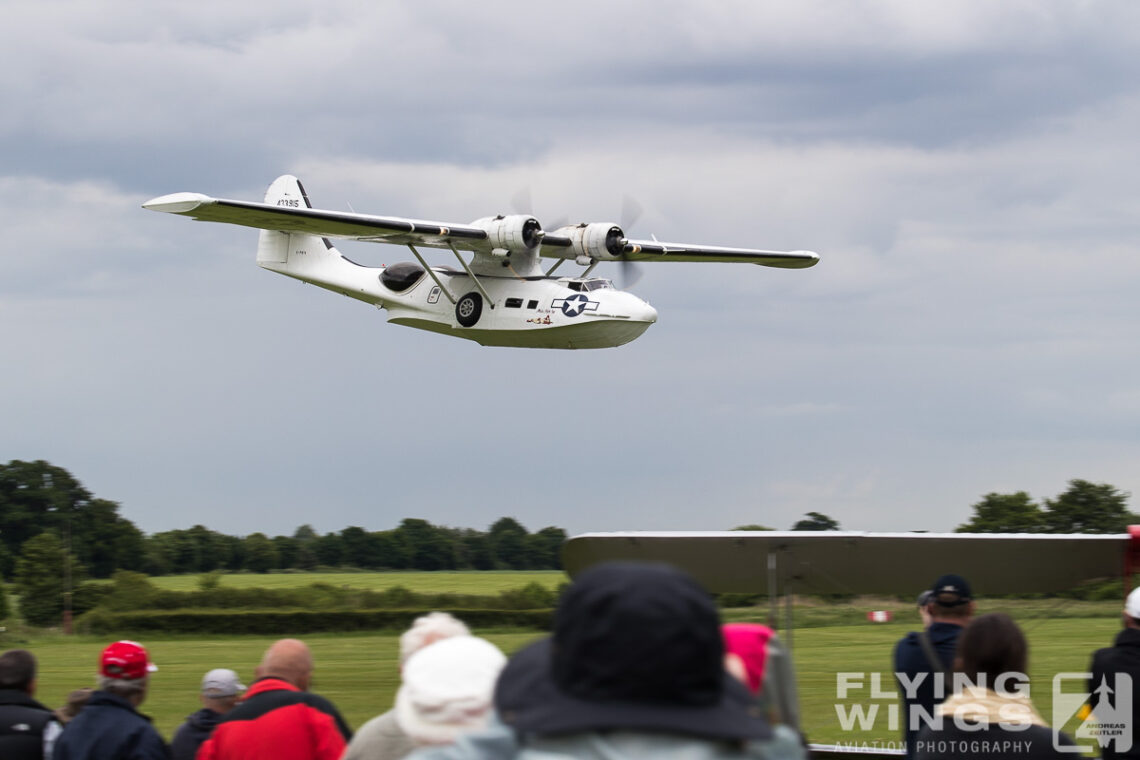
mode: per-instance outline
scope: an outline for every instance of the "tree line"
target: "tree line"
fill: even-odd
[[[156,575],[229,571],[313,570],[320,566],[349,566],[368,569],[450,570],[457,569],[560,569],[560,549],[567,536],[563,529],[551,526],[532,533],[512,517],[502,517],[486,531],[438,526],[422,519],[406,518],[394,530],[370,531],[356,525],[321,535],[309,525],[301,525],[290,535],[268,536],[261,532],[242,537],[223,534],[201,525],[147,535],[118,512],[119,504],[92,496],[68,471],[41,460],[29,462],[14,460],[0,466],[0,575],[9,580],[19,575],[20,558],[29,552],[52,554],[70,546],[75,577],[107,578],[120,569]]]
[[[48,625],[58,620],[67,600],[76,612],[94,607],[111,588],[105,585],[81,583],[87,577],[106,578],[118,573],[119,579],[177,573],[199,573],[207,580],[224,571],[314,570],[320,567],[348,566],[369,569],[558,569],[566,532],[549,526],[532,534],[515,519],[503,516],[485,531],[437,526],[423,519],[407,518],[392,530],[371,531],[355,526],[322,535],[304,524],[288,536],[257,533],[243,537],[226,535],[201,526],[147,535],[119,514],[116,502],[94,498],[69,472],[44,461],[0,464],[0,573],[14,584],[24,619],[34,624]],[[1041,533],[1125,533],[1129,524],[1140,524],[1140,516],[1127,510],[1128,493],[1111,486],[1074,478],[1058,497],[1035,502],[1026,492],[989,493],[974,505],[971,519],[955,528],[959,532]],[[792,530],[840,530],[839,521],[814,510],[792,525]],[[8,615],[6,594],[0,593],[0,620]],[[742,525],[736,530],[772,530],[765,525]],[[67,588],[74,589],[73,599],[64,600]]]
[[[956,532],[985,533],[1084,533],[1109,534],[1126,532],[1129,525],[1140,524],[1140,516],[1127,510],[1127,500],[1131,495],[1108,484],[1099,484],[1080,479],[1072,479],[1065,491],[1053,499],[1045,498],[1039,504],[1025,491],[1004,494],[991,492],[973,505],[972,519],[956,528]]]
[[[1109,484],[1100,484],[1081,479],[1071,479],[1066,490],[1054,498],[1044,498],[1038,503],[1027,492],[1003,493],[990,492],[972,506],[972,518],[954,529],[959,533],[1077,533],[1108,534],[1125,533],[1130,525],[1140,524],[1140,516],[1126,508],[1130,494]],[[824,514],[812,511],[791,526],[792,531],[832,531],[841,529],[838,521]],[[763,524],[738,525],[734,530],[774,530]]]
[[[565,530],[551,526],[532,533],[512,517],[502,517],[485,531],[438,526],[422,519],[406,518],[394,529],[372,532],[356,525],[321,535],[309,525],[301,525],[290,535],[269,536],[260,532],[241,537],[224,534],[201,525],[147,535],[118,513],[118,503],[94,497],[66,470],[41,460],[29,462],[14,460],[0,466],[0,575],[11,581],[19,574],[19,558],[31,549],[51,556],[69,546],[76,577],[108,578],[119,569],[155,575],[233,571],[309,570],[345,566],[372,569],[450,570],[457,569],[558,569]],[[955,528],[958,532],[1071,533],[1124,533],[1128,525],[1140,523],[1140,517],[1127,509],[1128,494],[1112,486],[1074,478],[1062,494],[1037,502],[1025,492],[989,493],[974,505],[971,519]],[[839,521],[814,510],[793,525],[792,530],[840,530]],[[769,530],[767,526],[753,524],[736,529]],[[37,543],[29,547],[29,540],[47,535]]]

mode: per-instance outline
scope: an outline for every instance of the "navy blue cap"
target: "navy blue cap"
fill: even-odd
[[[968,582],[960,576],[955,574],[948,574],[942,576],[935,581],[931,588],[932,597],[930,601],[945,607],[953,607],[972,602],[972,594]]]

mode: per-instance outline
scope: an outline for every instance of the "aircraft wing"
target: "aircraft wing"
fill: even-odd
[[[819,259],[818,254],[808,251],[796,251],[786,252],[662,242],[654,240],[627,240],[622,258],[629,261],[640,262],[656,261],[728,263],[748,263],[781,268],[807,268],[815,265]]]
[[[157,197],[143,204],[146,209],[186,216],[196,220],[234,224],[260,229],[371,242],[488,252],[494,247],[488,230],[481,226],[334,211],[313,208],[299,182],[300,198],[283,200],[277,204],[214,198],[203,194],[183,192]],[[815,265],[820,257],[811,251],[786,252],[662,242],[654,240],[621,240],[606,253],[605,260],[648,261],[751,263],[778,268],[805,268]],[[556,253],[554,249],[574,247],[571,237],[554,233],[545,236],[541,245],[547,249],[542,255],[559,258],[574,257]],[[296,182],[295,178],[287,176],[277,180],[288,179]]]
[[[944,573],[959,573],[968,579],[976,594],[1048,593],[1069,589],[1089,580],[1119,577],[1126,568],[1140,567],[1140,530],[1129,534],[969,534],[770,531],[592,533],[572,537],[563,548],[563,565],[571,576],[594,564],[609,560],[636,560],[666,562],[687,570],[711,592],[765,593],[770,583],[796,593],[914,594]]]
[[[488,234],[484,229],[467,225],[323,210],[309,207],[298,207],[214,198],[196,193],[176,193],[152,199],[143,205],[147,209],[191,217],[196,220],[227,223],[262,229],[327,237],[404,245],[409,244],[446,249],[450,244],[465,250],[482,250],[487,247]]]

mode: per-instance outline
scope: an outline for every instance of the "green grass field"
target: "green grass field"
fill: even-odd
[[[552,589],[569,579],[563,571],[545,571],[446,571],[426,572],[420,571],[358,572],[273,573],[260,574],[250,573],[226,574],[219,575],[220,585],[237,588],[289,588],[319,583],[365,590],[382,590],[400,585],[414,592],[423,593],[494,594],[504,590],[520,588],[534,581]],[[177,575],[152,577],[151,581],[159,588],[180,591],[197,590],[201,575]]]
[[[845,701],[836,699],[837,672],[880,672],[883,691],[896,689],[890,674],[892,649],[895,641],[916,625],[906,620],[888,624],[867,623],[798,629],[793,636],[803,725],[810,740],[817,742],[891,742],[899,734],[888,725],[886,712],[896,699],[872,697],[867,676],[863,691],[853,691]],[[354,728],[391,706],[398,683],[397,636],[388,634],[306,635],[317,661],[314,690],[333,700]],[[183,718],[197,708],[196,696],[200,675],[214,667],[232,667],[248,680],[271,637],[236,636],[208,638],[170,637],[143,641],[160,667],[144,710],[154,718],[160,731],[168,738]],[[1051,680],[1054,673],[1083,671],[1093,650],[1109,644],[1119,625],[1113,611],[1092,618],[1033,618],[1026,609],[1042,610],[1040,603],[1020,608],[1022,624],[1031,644],[1031,671],[1034,702],[1048,721],[1051,709]],[[101,639],[47,635],[21,639],[11,634],[0,634],[0,649],[23,645],[36,653],[41,663],[39,698],[48,705],[58,706],[71,689],[92,683],[99,652],[108,641]],[[880,713],[870,730],[844,731],[836,710],[837,701],[848,711],[855,705],[879,705]],[[533,632],[479,632],[509,653],[540,635]]]

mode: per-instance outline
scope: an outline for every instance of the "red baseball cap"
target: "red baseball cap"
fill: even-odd
[[[110,645],[103,650],[100,661],[100,671],[103,676],[116,679],[141,679],[151,672],[158,671],[157,666],[150,662],[146,649],[136,642],[125,640],[121,640]]]

